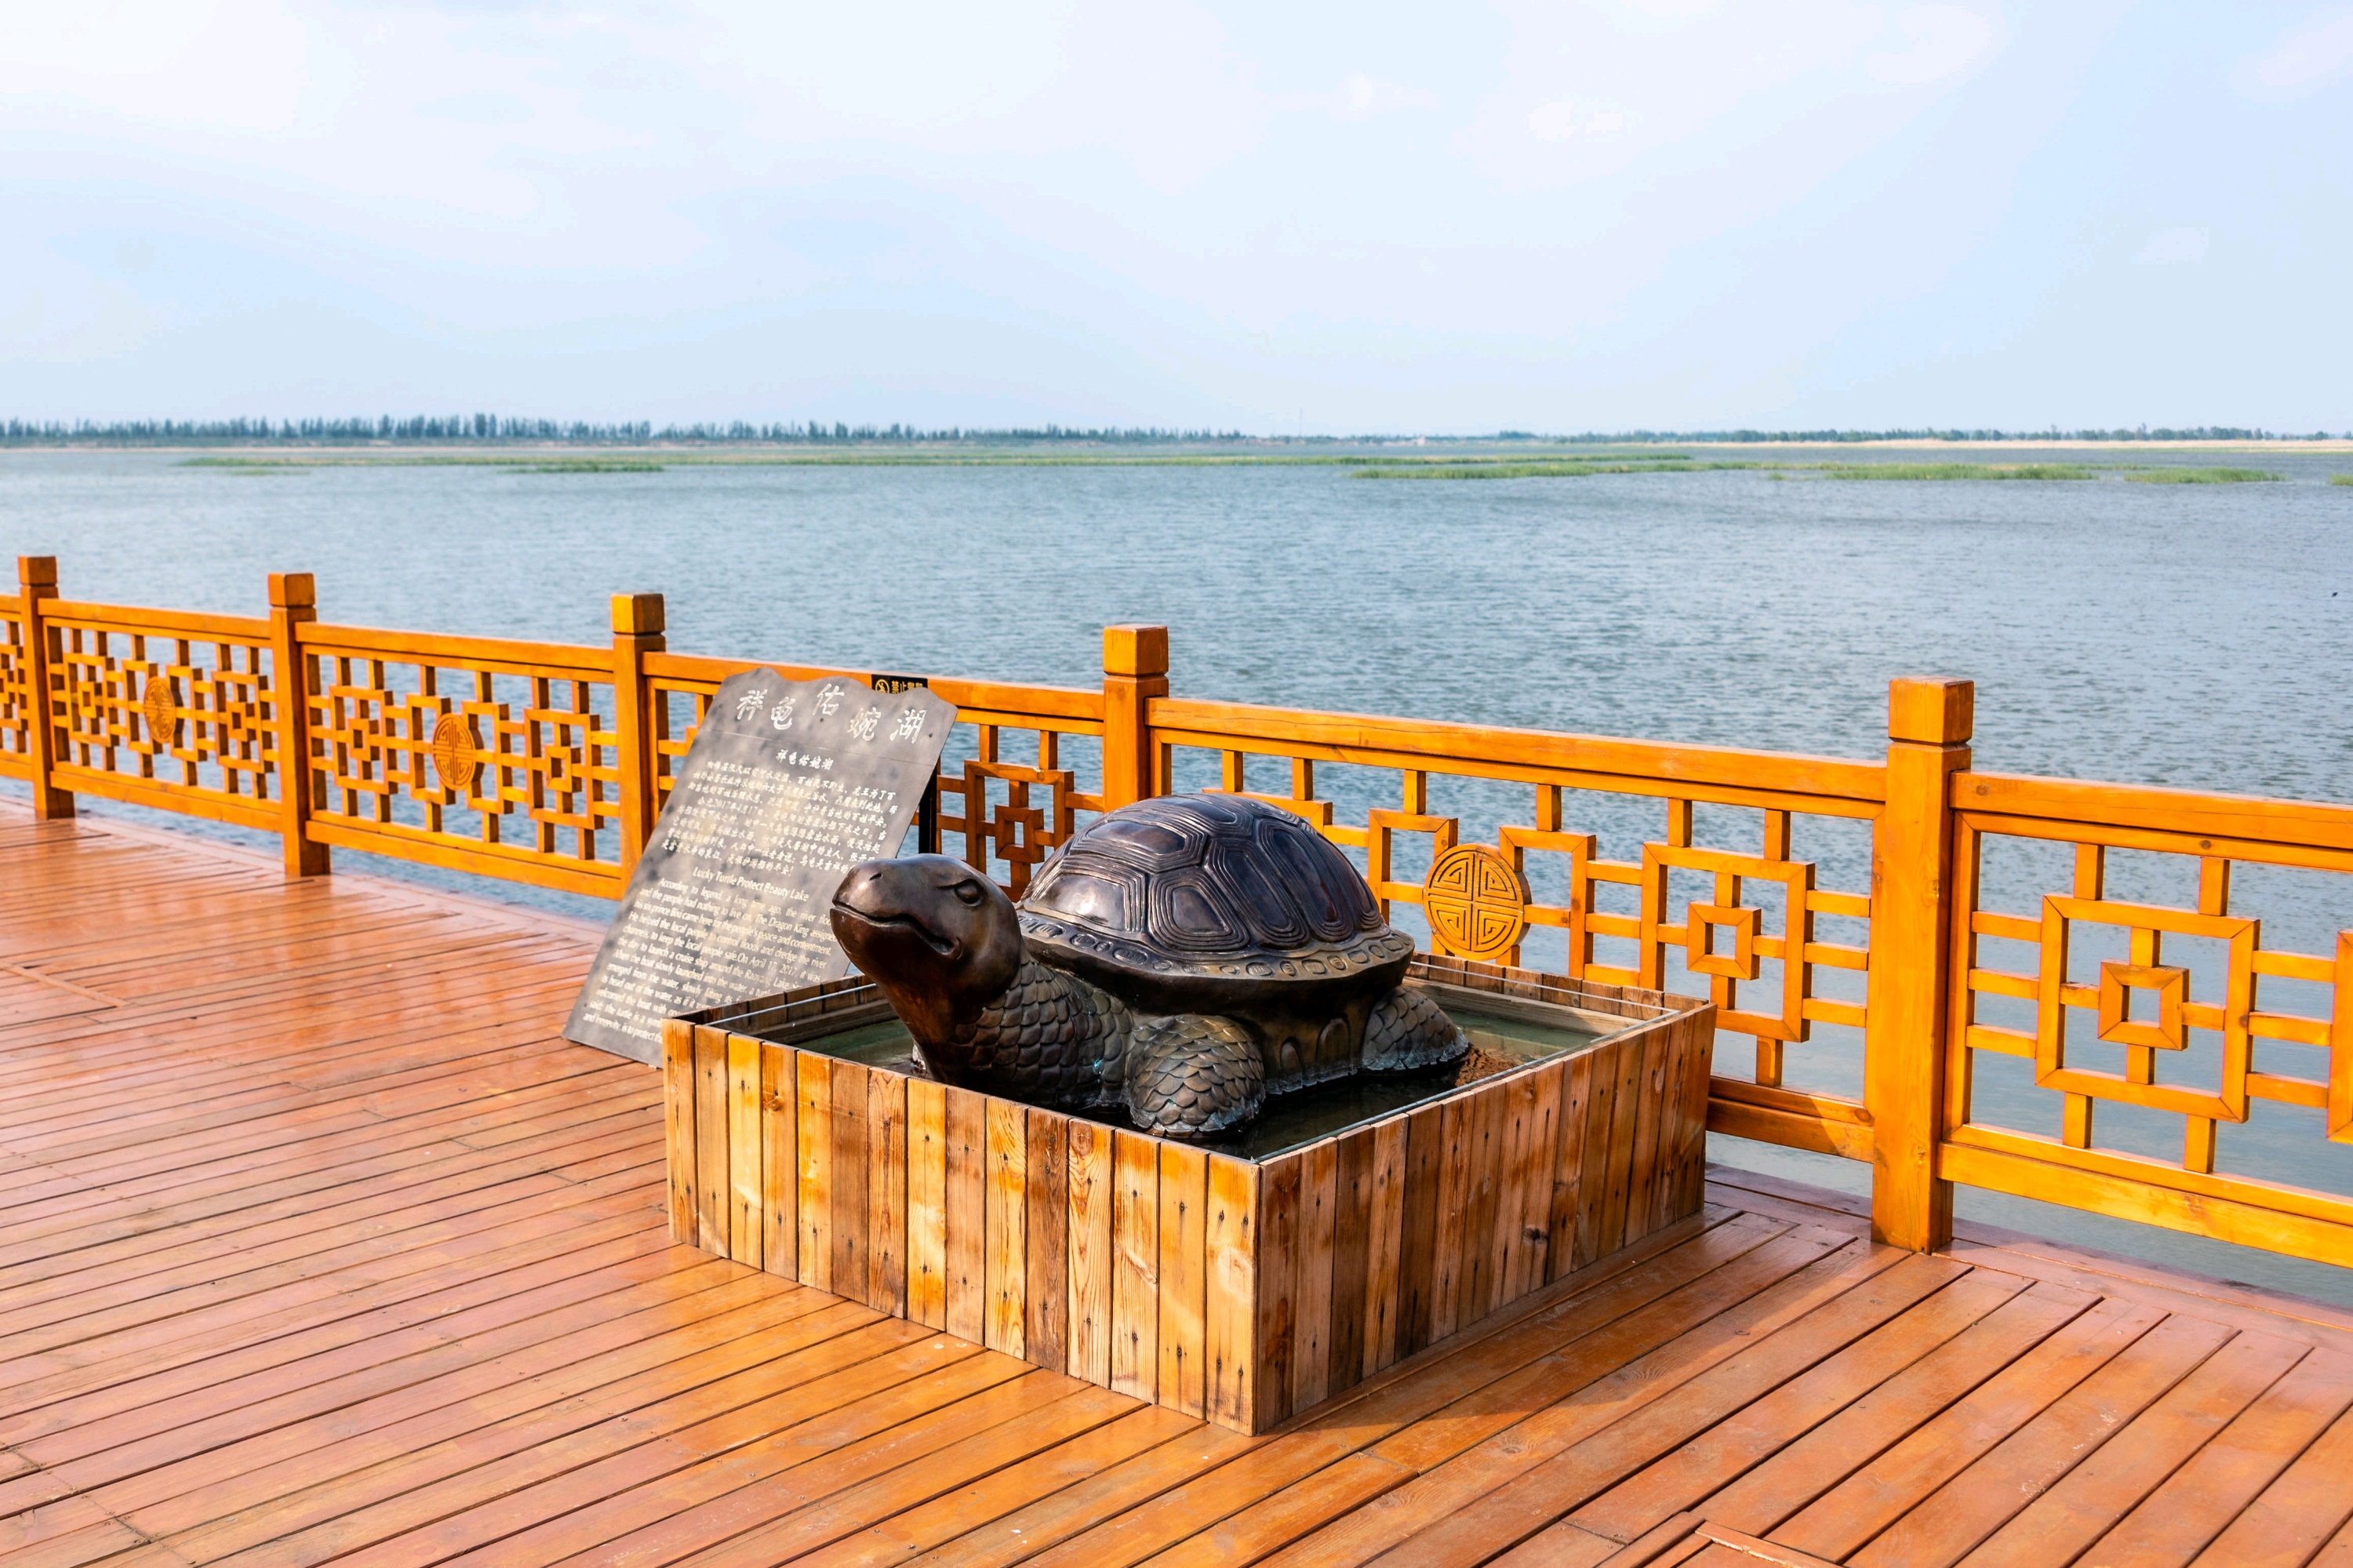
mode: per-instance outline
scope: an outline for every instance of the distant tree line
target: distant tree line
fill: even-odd
[[[612,423],[538,419],[476,413],[470,415],[291,419],[238,418],[216,420],[53,421],[8,420],[0,429],[0,445],[205,446],[224,444],[490,443],[613,445],[722,443],[988,443],[1067,441],[1125,444],[1166,444],[1251,439],[1240,431],[1201,429],[1036,427],[985,429],[956,427],[928,429],[895,422],[886,427],[842,422],[701,422],[657,426],[646,421]]]
[[[2144,425],[2137,428],[2020,430],[1991,429],[1909,429],[1877,430],[1823,429],[1771,431],[1747,429],[1705,431],[1631,430],[1610,433],[1591,432],[1551,439],[1571,444],[1621,444],[1630,442],[1846,443],[1897,440],[1931,440],[1956,442],[2008,442],[2062,440],[2116,442],[2144,440],[2190,441],[2332,439],[2327,431],[2315,431],[2306,435],[2237,427],[2151,428]],[[1528,432],[1502,431],[1497,440],[1544,440]]]
[[[1993,443],[2055,440],[2095,441],[2327,440],[2326,430],[2302,436],[2254,428],[2221,427],[2009,430],[1991,429],[1627,430],[1554,436],[1508,429],[1490,437],[1312,436],[1253,435],[1236,429],[1042,426],[992,429],[815,421],[670,423],[563,421],[476,413],[469,415],[289,419],[6,421],[0,429],[0,446],[84,445],[153,446],[523,443],[536,445],[846,444],[1077,442],[1125,445],[1256,441],[1313,445],[1413,439],[1447,442],[1501,440],[1570,445],[1694,442],[1757,443],[1845,443],[1901,440]]]

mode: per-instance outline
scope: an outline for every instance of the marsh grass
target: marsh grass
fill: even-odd
[[[2089,465],[2055,463],[1995,464],[1951,462],[1942,463],[1827,463],[1820,466],[1826,477],[1841,480],[1971,481],[2029,480],[2061,481],[2088,480],[2095,477],[2096,470]]]
[[[2343,486],[2353,487],[2353,473],[2332,475],[2328,482],[2333,486]]]
[[[1781,460],[1700,460],[1689,452],[1646,450],[1590,450],[1557,456],[1513,452],[1453,454],[1442,457],[1390,452],[1310,453],[1211,452],[1160,455],[1008,451],[948,452],[897,451],[713,452],[662,450],[593,456],[430,452],[426,453],[358,452],[271,455],[227,454],[184,457],[178,464],[247,475],[303,473],[322,468],[456,467],[532,474],[651,472],[694,467],[1180,468],[1190,467],[1345,468],[1354,478],[1463,481],[1763,470],[1767,478],[1936,482],[2027,480],[2087,482],[2108,474],[2140,483],[2232,483],[2278,481],[2283,475],[2256,469],[2154,467],[2141,463],[1802,462]],[[2353,474],[2338,474],[2329,483],[2353,487]]]
[[[666,467],[664,463],[642,460],[613,460],[578,459],[512,466],[509,471],[543,474],[634,472],[663,472]]]
[[[2125,476],[2128,482],[2179,484],[2222,484],[2276,482],[2284,478],[2280,474],[2264,470],[2222,467],[2201,468],[2158,468],[2129,473]]]
[[[1361,468],[1352,476],[1360,479],[1411,480],[1477,480],[1588,476],[1609,474],[1689,472],[1725,469],[1749,469],[1759,465],[1739,462],[1696,463],[1686,461],[1624,462],[1535,461],[1498,460],[1471,462],[1397,464]]]

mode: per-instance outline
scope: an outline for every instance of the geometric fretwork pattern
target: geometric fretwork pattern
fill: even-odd
[[[275,687],[267,644],[51,621],[59,635],[53,665],[58,764],[130,779],[152,780],[175,789],[232,796],[255,804],[271,799],[276,746]]]
[[[316,659],[310,702],[315,811],[404,837],[444,838],[457,844],[505,844],[586,862],[612,861],[617,855],[620,797],[609,684],[566,673],[473,665],[400,663],[375,658],[322,654]],[[453,811],[475,813],[475,832],[458,833],[447,818]]]
[[[1769,1087],[1781,1083],[1783,1044],[1808,1040],[1813,1022],[1862,1026],[1867,1007],[1814,995],[1817,969],[1867,971],[1868,948],[1815,939],[1816,915],[1869,920],[1868,896],[1815,889],[1813,864],[1788,858],[1789,811],[1766,810],[1762,853],[1694,846],[1691,801],[1667,799],[1665,837],[1644,844],[1639,863],[1599,859],[1595,834],[1562,829],[1562,787],[1538,784],[1534,824],[1502,824],[1496,846],[1513,872],[1525,879],[1532,856],[1558,855],[1566,862],[1567,903],[1528,902],[1521,912],[1526,925],[1566,930],[1570,977],[1611,985],[1663,988],[1670,952],[1680,954],[1687,973],[1706,978],[1722,1031],[1755,1038],[1755,1083]],[[1426,834],[1433,869],[1458,846],[1461,819],[1429,810],[1427,773],[1403,769],[1402,810],[1372,809],[1362,827],[1335,821],[1333,802],[1314,797],[1313,766],[1293,758],[1293,795],[1252,794],[1307,819],[1335,843],[1363,848],[1367,881],[1385,911],[1393,903],[1430,904],[1426,885],[1392,876],[1396,834]],[[1766,928],[1767,908],[1743,903],[1744,889],[1764,882],[1782,888],[1775,930]],[[1711,878],[1709,897],[1676,899],[1668,874],[1679,869]],[[1635,913],[1601,909],[1597,891],[1606,884],[1635,889]],[[1610,964],[1597,957],[1597,938],[1632,945],[1633,965]],[[1224,789],[1241,794],[1246,758],[1226,752]],[[1516,942],[1495,960],[1516,966],[1522,959]],[[1779,963],[1778,981],[1761,979],[1767,959]]]
[[[959,836],[963,859],[976,869],[992,875],[991,860],[1005,863],[1004,886],[1011,898],[1023,896],[1034,874],[1078,830],[1080,813],[1099,814],[1103,808],[1101,794],[1079,790],[1075,771],[1060,763],[1061,733],[1041,725],[1036,726],[1035,767],[1006,761],[999,752],[1008,726],[973,722],[976,755],[958,765],[944,764],[937,779],[943,852],[949,835]],[[1003,789],[1003,799],[990,799],[992,781]],[[1033,799],[1034,788],[1046,790],[1043,801]],[[952,796],[957,804],[953,815],[948,809]],[[1023,726],[1016,733],[1032,733],[1032,726]]]
[[[22,763],[30,752],[29,726],[32,711],[32,698],[28,688],[29,669],[22,620],[14,616],[0,617],[0,758]]]
[[[1460,823],[1455,817],[1431,814],[1422,808],[1397,811],[1377,809],[1369,810],[1363,839],[1366,851],[1368,884],[1386,915],[1390,901],[1425,902],[1424,882],[1406,882],[1393,879],[1394,835],[1400,832],[1430,835],[1429,855],[1433,867],[1459,844]],[[1327,825],[1322,830],[1330,837],[1338,838]]]
[[[2260,920],[2230,913],[2232,859],[2283,865],[2329,864],[2290,845],[2242,845],[2226,856],[2211,840],[2183,833],[2135,832],[2126,842],[2137,849],[2179,856],[2197,876],[2196,909],[2105,897],[2107,848],[2089,825],[1961,814],[1956,842],[1955,1006],[1947,1105],[1947,1137],[1982,1148],[2164,1184],[2186,1180],[2189,1192],[2224,1192],[2196,1183],[2213,1175],[2217,1124],[2245,1122],[2256,1099],[2321,1109],[2329,1139],[2353,1142],[2353,932],[2340,933],[2331,956],[2263,948]],[[2070,843],[2076,858],[2073,892],[2042,895],[2038,917],[1979,908],[1984,839],[1999,836]],[[1996,1053],[2031,1061],[2035,1085],[2062,1096],[2056,1139],[1979,1121],[1972,1111],[1973,1053]],[[2095,1141],[2094,1106],[2102,1102],[2142,1107],[2183,1118],[2180,1176],[2166,1162],[2116,1153]],[[2213,1075],[2198,1084],[2158,1082],[2165,1054],[2183,1052],[2197,1030],[2221,1042]],[[2265,1039],[2327,1050],[2326,1078],[2262,1069],[2255,1051]],[[2302,981],[2327,988],[2331,1003],[2318,1014],[2264,1005],[2266,980]],[[2071,949],[2084,934],[2105,928],[2126,957],[2071,969]],[[1979,1017],[1984,998],[2010,998],[2033,1004],[2031,1029],[2006,1028]],[[1989,938],[2031,949],[2026,964],[2000,969],[1979,951]],[[2168,945],[2196,940],[2220,955],[2219,973],[2187,964]],[[2086,1064],[2091,1042],[2123,1053],[2121,1072]]]
[[[1017,900],[1025,894],[1035,870],[1069,839],[1075,827],[1074,775],[1070,769],[966,759],[957,774],[944,769],[938,778],[942,800],[941,832],[962,835],[965,860],[977,871],[988,873],[992,858],[1007,863],[1006,891]],[[988,787],[992,780],[1004,786],[1004,799],[990,800]],[[957,798],[958,808],[952,816],[945,809],[949,795]],[[1043,789],[1046,800],[1033,805],[1032,788]]]
[[[2107,900],[2048,896],[2043,901],[2034,1062],[2037,1086],[2073,1094],[2147,1107],[2206,1119],[2246,1120],[2252,1050],[2248,1022],[2254,992],[2253,956],[2260,940],[2259,921]],[[2222,1042],[2220,1081],[2211,1091],[2154,1082],[2154,1051],[2182,1047],[2185,1027],[2217,1031]],[[2168,933],[2216,939],[2227,945],[2227,969],[2218,1001],[2200,1002],[2187,997],[2186,971],[2162,964],[2162,939]],[[2084,985],[2068,980],[2069,937],[2084,923],[2123,928],[2128,935],[2129,964],[2104,963],[2098,982]],[[2071,1012],[2090,1012],[2107,1026],[2083,1020],[2099,1037],[2125,1048],[2126,1065],[2122,1075],[2071,1065],[2067,1059]],[[2131,1022],[2128,993],[2138,989],[2156,997],[2158,1020],[2154,1024]]]
[[[1424,900],[1434,943],[1457,957],[1493,961],[1504,953],[1515,950],[1525,927],[1530,894],[1524,875],[1511,860],[1484,845],[1459,845],[1437,858],[1424,882]]]
[[[668,800],[676,773],[707,710],[719,682],[664,678],[648,680],[647,686],[657,810]]]
[[[1688,969],[1707,975],[1722,1027],[1781,1042],[1804,1041],[1810,1033],[1803,1005],[1811,974],[1805,950],[1811,938],[1813,864],[1715,850],[1645,842],[1642,861],[1643,917],[1639,940],[1646,986],[1658,986],[1663,975],[1665,949],[1671,945],[1683,950]],[[1669,925],[1667,882],[1670,869],[1695,870],[1714,876],[1715,895],[1711,902],[1688,904],[1679,923]],[[1778,882],[1784,889],[1785,930],[1778,936],[1759,935],[1760,909],[1741,905],[1744,883]],[[1750,988],[1748,1007],[1742,1007],[1743,985],[1757,979],[1757,959],[1781,959],[1778,995],[1758,998]],[[1719,941],[1729,949],[1719,955]]]

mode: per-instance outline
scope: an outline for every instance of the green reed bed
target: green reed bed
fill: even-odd
[[[2042,481],[2080,481],[2096,478],[2097,470],[2091,465],[2062,463],[1991,464],[1957,462],[1827,463],[1819,465],[1826,477],[1838,480],[1929,481],[1944,482],[2032,480]]]
[[[1358,469],[1352,477],[1363,479],[1409,480],[1476,480],[1592,476],[1603,474],[1690,472],[1725,469],[1747,469],[1759,465],[1738,462],[1698,463],[1683,461],[1609,463],[1499,460],[1470,462],[1401,462]]]
[[[319,468],[457,466],[510,469],[533,460],[512,456],[503,458],[321,455],[308,454],[298,457],[256,456],[206,456],[184,459],[175,466],[209,469],[239,473],[271,472],[301,472]]]
[[[1703,461],[1682,451],[1600,451],[1558,456],[1514,452],[1451,454],[1219,452],[1157,454],[994,451],[970,452],[874,451],[721,452],[642,449],[607,455],[572,456],[515,452],[230,454],[185,457],[178,465],[246,475],[305,473],[320,468],[455,467],[533,474],[649,473],[696,467],[1344,467],[1354,478],[1458,481],[1530,479],[1763,470],[1768,478],[1927,482],[2094,480],[2111,475],[2139,483],[2210,484],[2274,482],[2284,477],[2268,470],[2227,467],[2156,467],[2142,463],[2021,462],[1802,462],[1766,459]],[[2338,474],[2328,482],[2353,487],[2353,474]]]
[[[2223,467],[2149,469],[2126,474],[2126,482],[2139,483],[2189,484],[2224,484],[2278,482],[2284,477],[2274,471],[2253,469]]]
[[[2332,475],[2328,482],[2333,486],[2341,486],[2353,487],[2353,473]]]
[[[1599,474],[1693,472],[1734,470],[1768,470],[1770,479],[1785,480],[1794,471],[1842,480],[1963,481],[1971,480],[2087,480],[2098,476],[2094,466],[2076,464],[1888,463],[1799,463],[1746,461],[1695,461],[1682,454],[1630,461],[1562,461],[1502,458],[1462,461],[1394,461],[1385,466],[1359,468],[1356,478],[1461,480],[1588,476]]]
[[[543,474],[562,473],[663,472],[665,463],[641,460],[617,460],[576,459],[512,466],[510,471]]]
[[[310,472],[316,468],[371,468],[446,466],[478,468],[505,472],[550,473],[661,472],[669,463],[646,458],[558,458],[541,460],[515,457],[307,457],[298,460],[266,457],[208,457],[185,460],[178,466],[207,468],[244,476]]]

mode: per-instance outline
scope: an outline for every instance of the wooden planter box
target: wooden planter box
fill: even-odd
[[[799,1047],[892,1015],[871,983],[856,978],[671,1020],[664,1031],[670,1228],[676,1239],[1104,1386],[1250,1434],[1261,1432],[1699,1207],[1714,1007],[1704,1001],[1441,958],[1417,958],[1409,979],[1488,1013],[1561,1007],[1631,1021],[1591,1048],[1530,1064],[1261,1161],[1246,1160]]]

